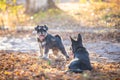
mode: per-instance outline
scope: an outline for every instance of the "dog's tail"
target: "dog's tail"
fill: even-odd
[[[66,72],[70,72],[79,73],[83,73],[83,70],[79,69],[70,69]]]
[[[61,41],[61,37],[59,35],[55,35],[55,37],[60,39]]]

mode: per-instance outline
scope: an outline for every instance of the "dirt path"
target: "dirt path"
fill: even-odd
[[[88,50],[90,54],[91,59],[93,62],[96,61],[100,62],[104,61],[109,62],[120,62],[120,43],[107,41],[103,40],[97,40],[93,41],[89,39],[86,39],[85,35],[83,35],[84,40],[83,41],[84,45]],[[40,52],[39,51],[39,48],[37,43],[35,35],[31,33],[27,34],[29,33],[23,33],[26,34],[23,38],[22,34],[17,34],[17,36],[13,36],[9,35],[9,36],[0,37],[0,50],[16,51],[21,52],[36,53]],[[59,34],[57,31],[56,33],[54,29],[53,32],[51,30],[50,33],[52,33],[54,35],[54,34],[58,34],[62,36],[63,38],[63,42],[68,53],[72,52],[70,50],[71,43],[68,34],[65,33],[67,32],[63,32],[59,31]],[[76,35],[78,34],[74,32],[72,32],[69,34]],[[50,53],[52,53],[51,51]]]

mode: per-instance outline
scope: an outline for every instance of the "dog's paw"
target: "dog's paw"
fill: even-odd
[[[49,58],[45,57],[43,57],[41,58],[47,60]]]
[[[41,58],[44,56],[40,55],[37,57]]]
[[[43,56],[42,59],[50,61],[50,59],[46,57]]]

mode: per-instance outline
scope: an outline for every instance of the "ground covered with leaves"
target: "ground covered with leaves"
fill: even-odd
[[[65,66],[69,64],[70,60],[69,61],[65,61],[65,60],[61,58],[57,59],[54,59],[50,61],[46,61],[41,59],[37,57],[36,53],[34,54],[22,53],[18,52],[14,52],[0,51],[0,79],[3,80],[120,80],[120,63],[107,63],[107,64],[103,62],[104,63],[100,63],[92,62],[93,70],[91,71],[86,71],[80,74],[70,73],[71,72],[66,72],[67,68],[67,66]]]

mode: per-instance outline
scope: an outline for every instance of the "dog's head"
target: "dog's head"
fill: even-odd
[[[83,47],[82,40],[82,38],[80,34],[78,34],[78,36],[77,40],[75,40],[71,37],[70,37],[72,44],[71,46],[72,48],[73,53],[76,52],[77,49],[81,47]]]
[[[47,35],[48,27],[46,25],[42,26],[37,25],[35,28],[35,32],[36,31],[38,36],[41,42],[42,41],[43,41]]]

